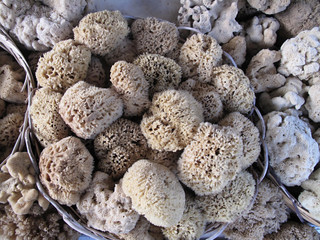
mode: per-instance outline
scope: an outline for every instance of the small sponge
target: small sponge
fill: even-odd
[[[66,137],[69,135],[69,129],[68,127],[61,117],[58,111],[58,107],[61,99],[62,98],[62,94],[54,91],[49,88],[40,88],[35,94],[32,99],[30,110],[30,116],[32,121],[33,131],[39,141],[40,141],[41,145],[45,147]]]
[[[197,203],[204,213],[205,217],[208,222],[223,222],[230,223],[232,222],[242,215],[243,212],[246,212],[250,205],[255,193],[255,181],[250,173],[244,171],[237,174],[236,178],[232,181],[219,193],[206,196],[197,196]]]
[[[107,173],[114,178],[121,178],[130,166],[136,161],[144,157],[148,149],[147,142],[142,133],[139,125],[132,121],[122,118],[120,118],[108,127],[97,136],[94,141],[94,148],[96,156],[98,160],[98,169]]]
[[[165,227],[170,227],[177,224],[181,220],[185,206],[185,193],[181,185],[175,175],[167,168],[159,164],[146,160],[139,160],[131,166],[126,174],[124,175],[122,185],[124,193],[132,199],[132,206],[138,213],[143,215],[154,225]]]
[[[174,60],[162,56],[157,54],[144,54],[139,56],[135,59],[133,63],[141,68],[146,79],[149,83],[150,87],[150,93],[151,97],[155,92],[165,91],[164,90],[177,88],[181,80],[181,74],[182,76],[181,68]]]
[[[260,154],[261,149],[260,148],[260,134],[258,128],[247,118],[239,112],[234,112],[225,116],[218,124],[224,126],[229,126],[239,133],[243,141],[243,157],[241,161],[241,169],[246,169],[255,162],[258,158]]]
[[[240,135],[230,127],[221,127],[207,122],[205,123],[201,123],[190,144],[186,146],[178,162],[178,177],[185,185],[189,187],[198,195],[208,195],[221,192],[228,183],[235,178],[240,169],[240,162],[243,155],[243,144]]]
[[[144,76],[143,72],[140,67],[133,64],[122,61],[118,61],[111,67],[110,74],[110,80],[112,83],[115,90],[119,94],[123,101],[124,105],[124,116],[140,116],[148,108],[150,104],[149,97],[149,84],[146,80]]]
[[[19,130],[23,123],[23,117],[21,114],[17,113],[13,113],[6,115],[4,118],[0,119],[0,146],[3,147],[9,146],[13,147],[18,137],[20,132]]]
[[[174,51],[178,44],[179,38],[179,33],[177,28],[174,24],[167,21],[162,21],[152,17],[142,19],[138,19],[134,21],[131,28],[133,37],[138,51],[140,54],[143,53],[159,54],[165,56],[170,54]]]
[[[116,92],[110,89],[96,87],[82,81],[80,81],[67,90],[60,101],[59,108],[59,112],[63,119],[77,136],[86,139],[93,139],[102,131],[122,115],[123,107],[123,103]]]
[[[98,12],[91,13],[87,15],[80,21],[78,26],[73,29],[75,41],[85,45],[90,49],[93,54],[104,56],[116,48],[121,41],[123,41],[129,32],[129,28],[127,22],[124,18],[119,11],[111,11],[106,10]]]
[[[186,91],[167,90],[162,92],[155,94],[153,98],[151,107],[149,109],[148,113],[145,114],[141,122],[141,128],[144,135],[146,137],[151,148],[161,151],[176,151],[181,150],[190,143],[199,125],[203,120],[202,108],[201,104],[194,99],[191,94]]]
[[[89,49],[83,45],[79,45],[74,41],[70,39],[57,43],[52,50],[44,54],[39,60],[37,69],[36,73],[36,77],[38,81],[40,86],[44,87],[48,87],[54,90],[63,92],[74,84],[85,79],[87,74],[88,67],[91,59],[91,53]]]
[[[213,67],[221,64],[223,51],[221,47],[216,40],[212,37],[207,35],[201,34],[195,34],[188,38],[181,48],[180,53],[179,59],[179,63],[182,69],[183,75],[186,78],[193,78],[197,80],[203,81],[207,81],[211,76],[211,71]]]
[[[91,59],[91,61],[88,68],[87,75],[85,79],[85,83],[86,82],[97,87],[106,87],[107,85],[106,73],[104,67],[104,66],[98,57],[92,56]]]
[[[81,195],[89,185],[91,181],[91,174],[93,170],[93,158],[82,142],[77,137],[67,137],[56,143],[50,145],[41,152],[39,163],[40,173],[40,179],[42,183],[46,188],[50,196],[61,204],[64,204],[68,206],[75,204],[79,201]]]

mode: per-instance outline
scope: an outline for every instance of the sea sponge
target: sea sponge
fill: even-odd
[[[269,162],[275,171],[276,174],[285,185],[290,186],[300,185],[303,181],[307,180],[320,158],[319,147],[317,143],[312,137],[310,128],[307,123],[300,119],[296,116],[292,116],[286,113],[274,111],[264,116],[267,130],[265,140],[268,146],[269,158]]]
[[[141,129],[151,148],[161,151],[175,151],[182,150],[185,146],[189,144],[200,123],[203,121],[203,112],[201,104],[194,99],[191,94],[186,91],[168,90],[161,92],[154,95],[151,106],[148,111],[143,117],[141,124]]]
[[[4,100],[0,99],[0,118],[1,118],[5,115],[6,111],[6,102]]]
[[[282,197],[281,190],[276,186],[270,181],[270,180],[266,179],[259,184],[259,188],[257,196],[252,208],[248,209],[247,213],[243,215],[232,223],[228,225],[224,232],[225,236],[230,239],[245,240],[253,239],[262,240],[265,234],[269,234],[276,231],[280,228],[280,224],[287,221],[289,211]]]
[[[68,127],[61,117],[58,111],[59,109],[59,104],[62,98],[62,94],[54,91],[49,88],[45,87],[46,88],[41,88],[35,92],[35,94],[32,99],[30,109],[30,115],[32,122],[33,132],[36,136],[39,141],[40,141],[41,145],[45,147],[64,138],[68,136],[70,131]]]
[[[20,133],[20,128],[22,125],[24,120],[22,115],[18,113],[13,113],[6,115],[4,118],[0,119],[0,145],[1,147],[12,146],[14,145]]]
[[[232,57],[236,64],[236,65],[240,67],[245,61],[246,59],[246,50],[247,50],[245,37],[243,36],[235,36],[228,42],[222,45],[222,49],[226,52]],[[228,58],[224,57],[224,61],[228,63],[231,61]]]
[[[250,86],[250,82],[248,78],[241,69],[232,66],[226,65],[221,66],[213,67],[211,73],[211,78],[204,81],[214,86],[216,92],[220,94],[222,102],[226,111],[233,112],[237,111],[243,114],[249,113],[252,109],[254,104],[255,99],[255,95],[253,90]]]
[[[205,123],[201,123],[191,142],[185,148],[178,162],[178,176],[181,181],[198,195],[208,195],[220,192],[229,182],[235,178],[241,167],[240,162],[243,155],[243,143],[241,138],[237,131],[230,127],[222,127],[207,122]]]
[[[105,62],[109,65],[112,66],[115,62],[120,61],[133,62],[133,60],[137,57],[138,53],[135,45],[133,41],[128,37],[127,37],[122,41],[121,41],[117,47],[113,50],[105,55],[104,58]]]
[[[176,225],[182,218],[185,206],[185,193],[181,185],[175,175],[167,168],[159,164],[146,160],[139,160],[130,167],[123,178],[122,187],[125,194],[131,198],[132,202],[132,206],[138,213],[143,215],[154,225],[165,227],[170,227]]]
[[[87,75],[84,81],[88,83],[97,87],[106,87],[107,85],[107,81],[106,77],[105,66],[104,66],[99,58],[95,56],[92,56],[88,68]]]
[[[15,214],[22,215],[32,213],[32,209],[35,204],[43,210],[47,210],[49,206],[49,202],[39,193],[36,187],[35,173],[27,152],[16,152],[8,158],[6,164],[2,166],[0,174],[0,201],[2,204],[9,203],[13,210]]]
[[[104,56],[116,48],[121,41],[125,39],[129,32],[129,28],[127,22],[119,11],[111,11],[106,10],[97,12],[90,13],[80,20],[78,26],[73,29],[75,41],[85,45],[90,49],[93,54]]]
[[[194,34],[185,41],[180,50],[179,63],[182,69],[183,77],[187,78],[191,78],[202,81],[207,81],[211,76],[211,72],[212,68],[221,64],[223,51],[219,44],[214,38],[207,35],[201,34]]]
[[[44,53],[43,57],[39,58],[38,66],[35,74],[38,82],[41,87],[48,87],[54,90],[63,92],[74,84],[85,79],[87,74],[88,67],[91,60],[91,53],[89,49],[83,45],[77,44],[74,40],[69,39],[69,40],[62,41],[56,44],[51,51]]]
[[[320,122],[320,107],[319,109],[320,99],[319,94],[320,88],[320,84],[314,84],[316,85],[312,85],[308,90],[308,97],[306,102],[305,107],[308,113],[308,117],[315,122]]]
[[[139,218],[139,214],[132,209],[131,203],[131,199],[125,195],[124,195],[121,184],[123,183],[116,184],[113,192],[113,182],[110,176],[105,173],[97,171],[94,175],[90,186],[88,189],[77,203],[77,208],[81,214],[87,218],[89,226],[102,231],[106,231],[117,234],[130,232],[135,226]]]
[[[177,88],[181,80],[181,74],[182,76],[181,68],[175,61],[169,58],[156,54],[142,54],[135,59],[133,63],[141,68],[143,72],[145,78],[149,83],[150,88],[149,92],[151,96],[156,92],[158,92],[173,88]]]
[[[122,118],[120,118],[108,127],[97,136],[94,141],[94,148],[95,154],[98,160],[98,169],[107,173],[116,179],[122,177],[129,167],[136,161],[140,159],[145,157],[145,155],[148,150],[147,142],[141,131],[139,124],[129,120]]]
[[[279,1],[271,0],[262,1],[256,0],[248,0],[248,2],[251,6],[252,7],[269,15],[278,13],[283,11],[287,8],[291,1],[292,0],[283,0]]]
[[[85,139],[93,139],[102,131],[121,116],[123,111],[123,103],[116,92],[111,89],[99,88],[82,81],[80,81],[67,90],[61,99],[59,106],[59,112],[62,118],[76,135]]]
[[[202,213],[193,197],[189,195],[186,195],[186,204],[184,212],[182,218],[177,225],[171,227],[163,228],[162,227],[162,231],[166,239],[175,240],[183,239],[186,240],[192,240],[200,238],[204,232],[205,226],[205,219]]]
[[[206,83],[203,83],[192,79],[188,79],[180,84],[179,89],[189,91],[196,100],[201,103],[204,111],[203,113],[204,119],[204,121],[215,122],[216,122],[222,118],[224,113],[223,109],[223,105],[219,94],[216,92],[214,87]]]
[[[42,183],[47,190],[49,195],[60,203],[69,206],[76,204],[79,200],[81,195],[89,185],[91,181],[91,174],[93,170],[93,158],[82,142],[78,138],[70,136],[50,145],[43,150],[40,155],[39,165],[40,173],[40,179]]]
[[[241,169],[246,169],[255,162],[258,158],[260,154],[261,149],[260,148],[260,136],[259,129],[245,116],[238,112],[234,112],[225,116],[218,124],[222,126],[231,126],[234,130],[238,132],[242,139],[243,143],[243,156],[240,162]]]
[[[141,68],[133,64],[122,61],[118,61],[111,67],[110,74],[110,80],[112,83],[114,88],[119,95],[122,99],[124,104],[123,115],[128,117],[129,116],[140,116],[148,108],[150,104],[149,97],[149,82],[145,79],[144,74]]]
[[[220,193],[204,196],[197,196],[196,201],[198,205],[202,210],[205,217],[206,221],[211,222],[222,222],[231,223],[239,217],[251,207],[250,205],[254,197],[255,193],[256,184],[254,178],[249,172],[243,171],[238,173],[235,179],[230,182]]]
[[[157,19],[153,17],[147,17],[149,18],[139,19],[135,20],[132,24],[131,29],[133,37],[138,53],[144,53],[157,54],[165,56],[170,54],[177,47],[179,40],[179,33],[177,28],[174,24],[170,22]]]
[[[119,234],[120,238],[126,240],[136,240],[140,239],[147,240],[156,240],[150,235],[149,231],[150,223],[147,219],[142,216],[141,215],[137,223],[136,224],[135,228],[128,233],[126,234]]]
[[[279,230],[276,232],[264,236],[263,240],[275,240],[273,239],[282,240],[298,240],[302,239],[315,240],[319,240],[319,234],[315,228],[311,226],[306,223],[301,223],[295,222],[291,220],[281,225]]]
[[[21,91],[24,83],[20,82],[24,79],[25,74],[18,70],[14,70],[11,65],[4,65],[0,67],[0,98],[8,102],[15,103],[25,103],[25,102],[27,98],[27,91],[25,90]]]

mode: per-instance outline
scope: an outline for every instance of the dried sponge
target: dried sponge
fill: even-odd
[[[35,74],[37,79],[40,86],[44,87],[48,87],[56,91],[61,91],[63,92],[74,84],[85,79],[87,74],[88,67],[91,60],[91,53],[89,49],[83,45],[80,45],[70,39],[68,40],[62,41],[56,44],[51,51],[43,54],[43,56],[39,60],[37,69]]]
[[[181,83],[179,89],[185,90],[190,92],[194,97],[195,99],[201,103],[204,111],[203,113],[204,117],[204,121],[212,122],[216,122],[222,118],[224,112],[223,111],[223,105],[219,94],[216,92],[214,87],[206,83],[203,83],[192,79],[188,79],[188,80]]]
[[[211,77],[211,71],[213,67],[221,64],[223,51],[221,47],[216,40],[212,37],[207,35],[201,34],[195,34],[188,38],[181,48],[180,53],[179,59],[179,63],[182,69],[183,76],[186,78],[194,78],[195,80],[206,81]]]
[[[178,44],[179,40],[179,33],[177,28],[174,24],[167,21],[160,20],[152,17],[142,19],[138,19],[133,22],[131,29],[133,37],[138,53],[144,53],[159,54],[164,56],[168,55],[174,51]]]
[[[259,188],[257,196],[252,208],[250,209],[243,215],[232,223],[228,225],[223,234],[229,239],[246,240],[253,239],[262,240],[264,235],[277,231],[280,227],[280,224],[286,222],[288,217],[288,209],[282,197],[281,190],[276,186],[270,181],[270,180],[266,179],[259,184]]]
[[[248,78],[241,69],[232,66],[226,65],[221,65],[223,66],[213,67],[211,74],[211,78],[206,81],[210,84],[215,87],[216,92],[220,94],[223,104],[226,110],[230,112],[239,112],[245,114],[249,113],[252,109],[254,105],[255,99],[255,95],[253,90],[250,85],[250,82]]]
[[[149,96],[149,82],[145,78],[143,72],[140,67],[133,64],[122,61],[118,61],[111,67],[110,74],[110,81],[112,82],[113,86],[122,99],[124,104],[123,115],[126,116],[138,116],[142,114],[150,105]]]
[[[243,143],[243,156],[240,164],[242,169],[246,169],[255,162],[258,158],[261,150],[260,145],[260,134],[258,128],[245,116],[238,112],[234,112],[225,116],[218,124],[222,126],[228,126],[233,127],[234,131],[238,132],[242,139]]]
[[[197,196],[196,200],[198,205],[202,210],[208,222],[223,222],[230,223],[234,221],[244,213],[250,206],[255,194],[255,181],[252,175],[249,172],[243,171],[236,175],[235,179],[228,184],[220,193],[206,196]]]
[[[151,97],[155,92],[163,91],[172,88],[177,88],[181,80],[181,74],[182,76],[181,68],[175,61],[169,58],[156,54],[142,54],[135,59],[133,63],[141,68],[144,74],[145,78],[149,83],[150,87],[150,93]]]
[[[5,115],[6,111],[6,102],[0,98],[0,118],[1,118]]]
[[[133,61],[137,56],[138,55],[136,47],[133,41],[128,37],[127,37],[122,41],[121,41],[117,47],[113,50],[104,56],[104,59],[107,64],[111,66],[112,65],[116,62],[119,61],[133,62]]]
[[[156,239],[152,237],[149,232],[150,224],[150,222],[142,216],[141,215],[137,223],[136,224],[135,228],[128,233],[126,234],[121,234],[118,236],[122,238],[120,239],[129,240],[137,240],[141,239],[146,240],[154,240]]]
[[[148,149],[146,140],[141,131],[139,124],[129,120],[122,118],[117,120],[98,135],[97,136],[94,141],[94,148],[95,154],[98,160],[98,169],[110,175],[114,178],[120,178],[134,162],[144,157]]]
[[[195,201],[192,196],[186,195],[186,204],[184,212],[182,218],[177,225],[171,227],[163,228],[162,227],[162,231],[166,239],[173,240],[178,240],[182,239],[185,240],[189,240],[200,239],[200,238],[204,232],[205,226],[205,220],[203,215],[198,207],[197,203]]]
[[[32,121],[33,131],[39,141],[41,145],[45,147],[66,137],[69,135],[69,129],[68,127],[61,117],[58,111],[59,104],[62,98],[62,94],[54,91],[49,88],[45,87],[46,88],[41,88],[35,92],[31,102],[30,112],[30,116]]]
[[[132,209],[130,198],[124,195],[121,185],[121,180],[119,184],[116,184],[113,192],[113,182],[111,178],[108,174],[99,171],[94,173],[94,176],[90,186],[77,204],[77,208],[81,214],[87,218],[89,226],[102,231],[106,231],[117,234],[122,233],[127,233],[134,228],[139,218],[139,214]]]
[[[272,233],[265,236],[264,236],[263,240],[275,240],[273,239],[280,240],[299,240],[303,239],[314,240],[319,240],[320,236],[315,227],[310,226],[306,223],[300,223],[292,221],[288,221],[288,222],[282,224],[277,232]]]
[[[181,150],[190,143],[199,125],[203,120],[203,112],[201,104],[194,99],[191,94],[186,91],[168,90],[161,92],[154,95],[151,106],[148,112],[144,115],[140,126],[145,137],[146,137],[151,148],[161,151],[176,151]]]
[[[189,187],[198,195],[208,195],[218,193],[232,180],[235,178],[240,169],[240,162],[243,155],[243,144],[240,135],[230,127],[221,127],[217,125],[206,122],[207,123],[201,123],[190,144],[186,146],[178,162],[178,177],[185,185]]]
[[[129,28],[127,22],[119,11],[111,11],[105,10],[97,12],[90,13],[80,20],[79,25],[73,29],[75,41],[85,45],[90,49],[93,54],[104,56],[116,48],[121,41],[125,39],[125,38],[129,32]]]
[[[14,70],[11,66],[12,65],[4,65],[0,67],[0,98],[8,102],[17,103],[25,103],[25,102],[27,98],[27,91],[25,90],[21,91],[24,84],[20,81],[24,79],[24,74],[18,70]]]
[[[101,61],[98,57],[92,56],[91,59],[90,63],[88,68],[87,75],[84,81],[88,83],[97,87],[105,87],[107,86],[106,73],[104,68],[105,68]]]
[[[13,113],[6,115],[4,118],[0,119],[0,146],[2,147],[13,146],[15,143],[20,133],[20,128],[22,125],[24,120],[22,115],[18,113]]]
[[[93,139],[102,131],[122,115],[123,107],[123,103],[116,92],[110,89],[96,87],[82,81],[80,81],[67,90],[60,101],[59,108],[59,112],[63,119],[77,136],[86,139]]]
[[[124,175],[122,185],[124,193],[131,198],[133,208],[140,214],[144,215],[152,224],[164,227],[170,227],[177,224],[181,220],[185,206],[185,193],[181,185],[175,175],[167,168],[159,164],[146,160],[139,160],[132,165]]]
[[[60,203],[70,206],[78,202],[82,193],[84,192],[91,182],[91,174],[93,170],[93,158],[82,142],[78,138],[70,136],[61,140],[58,142],[50,145],[43,150],[40,155],[39,165],[40,171],[40,180],[47,190],[49,195]]]

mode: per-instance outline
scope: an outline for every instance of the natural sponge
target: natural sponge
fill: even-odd
[[[122,115],[123,107],[123,103],[116,92],[110,89],[96,87],[82,81],[74,85],[66,91],[61,100],[59,106],[59,112],[63,119],[70,127],[75,134],[80,137],[86,139],[92,139]]]
[[[144,74],[141,68],[133,64],[122,61],[118,61],[111,67],[110,74],[110,79],[116,92],[120,94],[124,104],[124,116],[138,116],[142,114],[150,105],[149,96],[149,82],[145,79]]]
[[[198,195],[208,195],[220,192],[228,183],[236,177],[236,175],[240,170],[240,162],[243,155],[243,144],[240,136],[232,127],[221,127],[207,122],[205,123],[201,123],[190,144],[186,146],[178,162],[178,177],[185,185],[189,187]]]
[[[174,24],[167,21],[162,21],[152,17],[142,19],[138,19],[133,22],[131,29],[134,41],[137,49],[139,53],[146,53],[159,54],[164,56],[168,55],[174,51],[178,44],[179,38],[179,33],[177,28]]]
[[[197,80],[205,81],[211,77],[211,71],[213,67],[221,64],[223,51],[221,47],[218,43],[214,38],[207,35],[201,34],[196,34],[188,38],[181,48],[180,53],[179,59],[179,63],[182,69],[183,75],[186,78],[193,78]]]
[[[148,149],[146,140],[141,131],[139,124],[124,118],[120,118],[108,127],[97,136],[94,141],[94,148],[96,156],[98,160],[98,169],[107,173],[114,178],[120,178],[134,162],[144,157]]]
[[[49,88],[45,87],[46,88],[41,88],[35,92],[31,102],[30,112],[30,116],[32,121],[33,131],[37,138],[40,142],[42,146],[47,146],[52,143],[57,142],[63,138],[67,137],[69,134],[69,129],[68,127],[61,117],[58,111],[60,101],[62,97],[62,94],[54,91]]]
[[[213,67],[211,74],[211,78],[204,81],[214,86],[215,90],[220,94],[222,102],[224,106],[227,111],[232,112],[238,111],[239,112],[245,114],[249,113],[252,109],[254,104],[255,99],[255,95],[253,90],[250,86],[250,82],[248,78],[241,69],[232,66],[226,65],[221,65],[223,66]]]
[[[81,195],[89,185],[91,181],[91,175],[93,168],[93,158],[82,142],[78,138],[70,136],[61,140],[58,142],[50,145],[41,152],[39,163],[40,173],[40,180],[47,190],[49,195],[60,203],[70,206],[77,203]]]
[[[54,46],[52,50],[46,53],[39,59],[38,66],[36,72],[36,77],[38,81],[40,86],[44,87],[48,87],[56,91],[64,91],[71,86],[76,83],[85,79],[87,74],[88,67],[91,59],[91,53],[89,49],[83,45],[77,44],[74,40],[69,39],[58,43]]]
[[[205,225],[205,219],[202,213],[197,204],[192,196],[186,194],[186,204],[184,212],[182,218],[177,225],[171,227],[163,228],[162,231],[164,235],[167,239],[174,240],[184,239],[185,240],[190,240],[199,239],[202,235],[204,231]]]
[[[161,151],[163,150],[168,151],[175,151],[182,150],[185,146],[189,144],[200,123],[203,121],[203,112],[201,104],[196,101],[191,94],[186,91],[167,90],[162,92],[161,92],[154,95],[151,106],[148,111],[143,117],[141,124],[141,128],[144,135],[146,137],[151,148]]]
[[[295,116],[293,116],[283,112],[278,112],[274,111],[264,116],[267,130],[266,133],[266,142],[268,146],[269,156],[269,162],[282,182],[288,186],[300,185],[303,181],[307,180],[316,165],[319,161],[320,154],[319,151],[319,147],[316,141],[312,138],[311,131],[307,123]]]
[[[235,179],[228,184],[220,193],[206,196],[196,196],[197,203],[202,210],[205,216],[205,219],[210,222],[225,222],[230,223],[234,221],[244,213],[250,206],[255,194],[255,181],[252,175],[249,172],[243,171],[236,175]]]
[[[145,79],[149,82],[150,90],[150,96],[157,92],[163,91],[172,88],[177,88],[181,80],[181,74],[182,76],[181,68],[175,61],[169,58],[156,54],[142,54],[135,59],[133,63],[138,66],[142,69]]]
[[[21,91],[24,83],[20,82],[24,79],[24,75],[21,71],[17,70],[16,70],[10,65],[4,65],[0,67],[0,98],[8,102],[17,103],[25,103],[25,102],[27,98],[27,91],[25,90]]]
[[[13,113],[6,115],[4,118],[0,119],[0,146],[2,147],[13,146],[16,141],[18,137],[20,132],[19,130],[23,123],[23,117],[21,114],[17,113]]]
[[[91,13],[87,15],[80,21],[78,26],[73,29],[75,41],[76,41],[87,46],[91,51],[94,54],[103,56],[115,49],[121,41],[125,39],[125,38],[129,32],[128,22],[124,18],[119,11],[111,11],[106,10],[98,12]]]
[[[167,168],[159,164],[146,160],[139,160],[131,166],[123,178],[122,187],[125,194],[131,198],[133,207],[138,213],[143,215],[154,225],[165,227],[170,227],[176,224],[181,220],[185,206],[185,193],[181,185],[175,175]]]
[[[243,215],[231,224],[229,224],[224,232],[225,236],[230,239],[235,239],[244,240],[253,239],[262,240],[264,235],[277,231],[280,227],[280,224],[286,222],[288,217],[288,212],[287,207],[282,197],[280,189],[276,186],[269,180],[265,179],[264,181],[259,184],[259,188],[258,193],[252,208],[248,209],[247,213]]]
[[[139,214],[132,209],[130,198],[124,195],[121,185],[121,182],[115,185],[113,192],[113,182],[111,178],[108,174],[99,171],[94,173],[94,176],[90,186],[77,204],[77,208],[81,214],[87,218],[89,226],[102,231],[108,231],[116,234],[123,233],[127,233],[134,228],[139,218]]]
[[[243,143],[243,157],[240,164],[242,169],[246,169],[251,165],[257,160],[260,153],[260,134],[258,128],[245,116],[238,112],[234,112],[225,116],[218,124],[224,126],[231,126],[234,130],[238,132],[242,139]]]

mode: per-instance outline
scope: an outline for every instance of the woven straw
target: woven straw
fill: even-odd
[[[36,186],[41,193],[57,210],[67,224],[72,228],[82,234],[98,240],[118,240],[118,237],[110,233],[102,232],[87,226],[87,222],[74,208],[61,205],[47,194],[39,179],[39,173],[38,160],[41,152],[41,148],[33,132],[31,120],[29,113],[32,97],[37,88],[36,82],[34,81],[33,74],[24,56],[4,29],[0,27],[0,46],[12,55],[16,60],[24,69],[26,73],[26,76],[23,89],[27,88],[28,94],[28,105],[23,125],[21,128],[20,134],[10,156],[15,152],[22,151],[26,149],[28,153],[36,173]],[[268,171],[268,153],[265,141],[265,136],[266,128],[261,114],[257,107],[254,106],[249,117],[250,117],[260,120],[262,126],[260,136],[261,140],[262,152],[255,166],[250,168],[256,179],[256,195],[258,191],[258,184],[264,179],[267,174],[270,175]],[[201,238],[204,239],[214,239],[221,235],[228,224],[224,223],[213,223],[208,225],[207,226],[205,232]],[[289,199],[296,203],[294,205],[294,210],[303,218],[318,226],[316,221],[310,217],[308,213],[304,210],[300,215],[300,207],[295,199],[291,198]],[[228,53],[224,52],[224,55],[236,66],[235,62]],[[198,30],[186,27],[178,27],[182,30],[189,30],[198,32]],[[283,185],[279,186],[281,190],[286,191]],[[127,17],[131,19],[137,19],[134,17]],[[255,197],[251,203],[252,205],[254,203]],[[2,165],[6,163],[6,159],[2,164]],[[287,204],[290,205],[290,200]],[[276,184],[280,182],[275,181]]]

